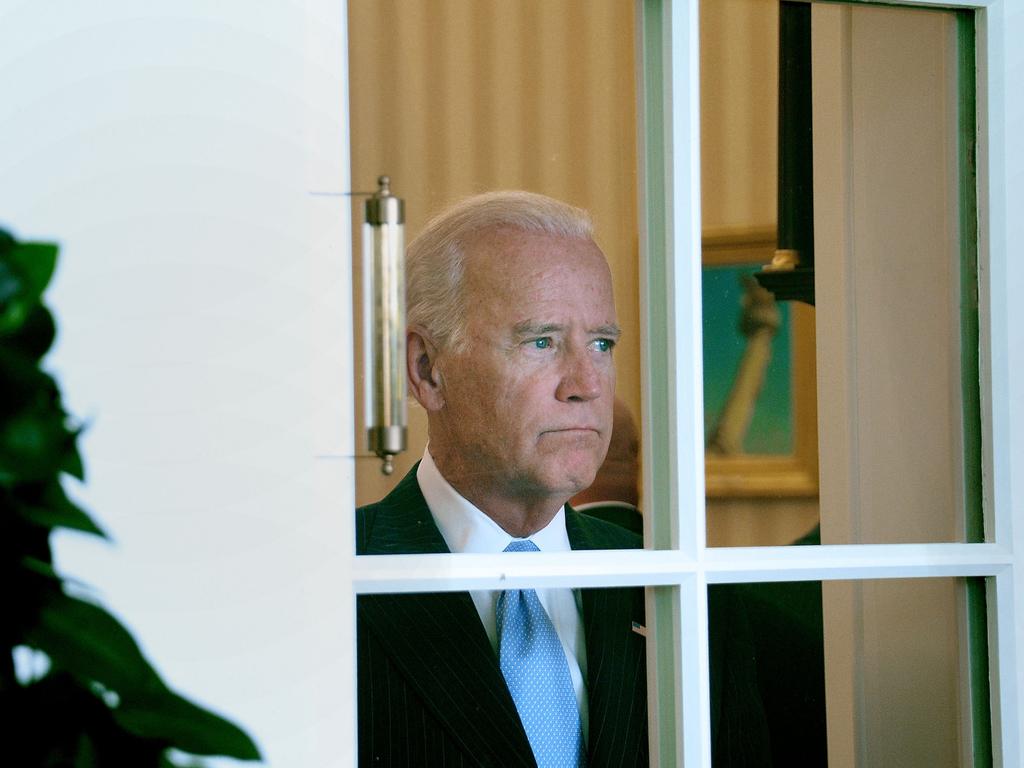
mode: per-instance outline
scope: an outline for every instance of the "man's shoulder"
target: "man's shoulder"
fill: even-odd
[[[356,533],[356,548],[357,554],[366,554],[367,545],[372,535],[375,523],[381,510],[384,505],[384,501],[380,500],[357,508],[355,513]]]
[[[418,484],[416,477],[417,463],[389,494],[379,501],[356,508],[356,552],[362,555],[425,553],[448,552],[447,547],[431,515]]]
[[[575,510],[588,516],[600,519],[626,529],[639,536],[643,535],[643,517],[638,507],[628,502],[612,501],[588,502],[578,506],[574,506]]]
[[[566,523],[573,549],[637,549],[643,546],[642,537],[622,526],[587,514],[568,507],[566,515]]]

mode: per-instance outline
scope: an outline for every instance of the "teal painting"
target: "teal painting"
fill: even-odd
[[[748,340],[741,331],[741,321],[743,313],[744,279],[761,268],[753,265],[705,266],[702,271],[705,444],[710,436],[725,405]],[[789,305],[784,302],[778,304],[779,326],[771,342],[771,353],[764,377],[742,445],[743,453],[763,455],[791,455],[794,451],[794,430],[792,384],[792,328]]]

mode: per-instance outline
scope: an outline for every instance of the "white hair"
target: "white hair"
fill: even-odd
[[[457,348],[463,341],[463,321],[466,309],[463,289],[467,241],[480,232],[503,227],[576,239],[589,239],[594,236],[590,215],[583,210],[543,195],[522,191],[496,191],[473,196],[462,200],[433,218],[409,245],[406,257],[407,292],[407,317],[409,325],[424,329],[440,348]]]

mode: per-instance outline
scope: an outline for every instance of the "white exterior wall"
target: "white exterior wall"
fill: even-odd
[[[338,745],[353,742],[352,599],[348,585],[351,460],[345,407],[349,402],[349,238],[347,198],[310,196],[309,190],[341,192],[347,185],[345,15],[343,2],[7,2],[0,9],[0,222],[18,236],[61,243],[59,266],[49,299],[59,326],[59,340],[47,363],[62,385],[69,410],[89,424],[81,442],[88,484],[70,489],[115,540],[113,546],[76,535],[58,536],[58,569],[96,587],[101,601],[123,619],[170,685],[245,727],[275,766],[327,766],[337,759]]]

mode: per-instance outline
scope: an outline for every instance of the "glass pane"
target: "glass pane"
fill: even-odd
[[[818,499],[814,310],[809,304],[777,301],[752,278],[772,260],[779,243],[778,218],[780,3],[755,0],[702,1],[701,6],[701,159],[702,183],[704,387],[708,545],[715,546],[783,545],[815,532],[818,521]]]
[[[974,190],[973,20],[968,12],[747,0],[701,3],[701,55],[704,386],[708,544],[712,546],[778,545],[792,543],[885,543],[981,540],[976,289],[976,223]]]
[[[819,369],[822,535],[823,543],[883,543],[961,541],[978,522],[980,456],[974,444],[979,434],[976,309],[976,228],[974,201],[973,26],[970,15],[949,11],[841,6],[813,9],[815,100],[815,230]]]
[[[580,3],[574,0],[447,2],[428,0],[352,0],[348,3],[350,44],[352,175],[355,190],[374,190],[379,174],[390,174],[393,193],[405,200],[407,243],[411,242],[431,216],[461,197],[489,190],[522,189],[543,193],[589,210],[595,223],[596,239],[611,266],[618,320],[624,335],[615,350],[618,395],[623,411],[640,418],[640,366],[636,202],[634,8],[617,0]],[[366,504],[382,498],[423,454],[427,438],[426,412],[410,399],[409,449],[396,459],[394,475],[381,475],[381,462],[366,451],[364,425],[357,422],[358,475],[357,504]],[[636,502],[636,471],[623,490],[604,488],[602,501]],[[356,223],[362,220],[362,200],[353,209]],[[357,373],[357,399],[363,396],[362,376]],[[357,402],[357,421],[362,421],[363,407]],[[357,321],[362,299],[355,296]]]
[[[718,585],[709,588],[713,742],[713,761],[734,762],[739,754],[770,754],[774,765],[873,765],[983,766],[992,763],[985,638],[984,584],[981,580],[917,579],[897,580]]]
[[[646,657],[643,589],[538,590],[528,597],[518,591],[360,596],[358,636],[358,717],[360,765],[528,765],[546,737],[557,739],[548,757],[582,746],[591,765],[644,766],[648,764]],[[543,601],[543,618],[528,617],[522,625],[516,623],[518,601]],[[557,594],[563,591],[579,621],[568,621]],[[557,720],[559,725],[546,732],[545,727]],[[562,725],[570,735],[563,741]]]
[[[822,618],[822,588],[819,582],[718,585],[709,588],[709,642],[712,720],[712,756],[714,765],[824,766],[827,760],[824,636]]]

